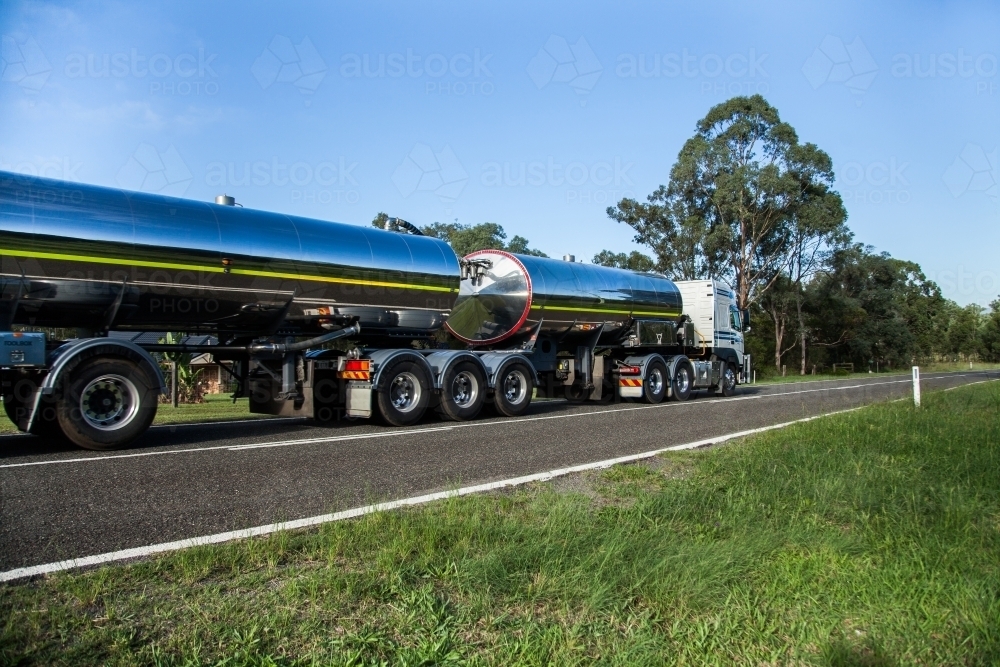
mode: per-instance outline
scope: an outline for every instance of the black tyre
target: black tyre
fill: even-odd
[[[645,376],[643,380],[643,401],[647,403],[654,404],[660,403],[666,396],[668,392],[669,382],[668,373],[664,364],[659,361],[652,361],[646,369]]]
[[[565,385],[564,394],[567,401],[571,403],[577,404],[585,402],[589,400],[592,391],[586,388],[582,384],[577,382],[571,385]]]
[[[522,415],[530,405],[534,388],[533,376],[531,370],[524,364],[520,362],[513,362],[502,370],[501,374],[497,377],[494,389],[494,404],[497,411],[504,416],[513,417]]]
[[[446,371],[442,384],[442,392],[439,404],[436,409],[442,418],[457,421],[462,421],[474,419],[482,409],[485,399],[487,386],[485,373],[479,364],[465,359],[454,364]]]
[[[66,437],[79,446],[90,450],[111,450],[127,446],[146,431],[156,415],[158,392],[156,384],[139,365],[129,360],[114,358],[95,358],[82,364],[73,371],[58,402],[56,411],[59,424]]]
[[[396,426],[409,426],[419,421],[425,413],[430,399],[431,383],[424,367],[410,360],[402,359],[391,363],[384,371],[382,387],[377,391],[377,404],[380,416],[386,423]]]
[[[677,363],[671,383],[672,393],[674,399],[680,401],[685,401],[690,397],[693,386],[693,379],[694,377],[691,365],[685,362]]]
[[[718,389],[723,396],[731,396],[736,393],[737,379],[736,367],[732,364],[726,364],[723,370]]]

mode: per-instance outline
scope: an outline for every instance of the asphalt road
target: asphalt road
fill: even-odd
[[[519,419],[487,418],[465,423],[442,422],[431,416],[414,428],[390,428],[359,421],[321,428],[301,419],[154,427],[133,449],[107,453],[89,452],[23,435],[0,436],[0,571],[318,515],[381,500],[390,500],[624,456],[904,396],[910,392],[909,376],[882,376],[870,378],[740,387],[738,396],[718,399],[699,392],[686,403],[573,405],[560,401],[535,402],[527,415]],[[924,375],[923,387],[929,391],[1000,376],[997,372],[968,372]]]

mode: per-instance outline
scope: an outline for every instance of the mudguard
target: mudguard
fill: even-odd
[[[441,389],[444,378],[447,372],[454,364],[464,360],[473,362],[483,370],[484,376],[488,377],[489,373],[478,356],[469,351],[459,350],[436,350],[426,356],[426,360],[431,367],[433,371],[432,375],[435,389]]]
[[[130,341],[107,338],[87,338],[70,341],[53,351],[49,358],[49,372],[45,377],[41,386],[41,393],[48,395],[54,392],[64,374],[71,371],[82,362],[88,359],[100,356],[109,356],[128,359],[137,363],[146,370],[152,380],[158,384],[160,393],[166,394],[168,390],[161,369],[150,353]]]
[[[486,370],[487,384],[491,389],[495,387],[496,378],[500,376],[507,366],[515,361],[523,362],[530,370],[533,383],[537,386],[540,382],[536,371],[527,356],[517,353],[488,352],[478,355]]]
[[[398,349],[380,349],[363,356],[371,360],[374,368],[371,381],[374,390],[379,391],[382,385],[384,369],[393,361],[402,358],[412,361],[423,367],[436,386],[434,370],[423,355],[416,350]]]
[[[28,418],[27,431],[31,430],[43,395],[53,394],[63,378],[82,362],[95,357],[112,357],[128,359],[136,363],[147,372],[148,377],[156,383],[161,394],[166,394],[168,391],[162,371],[150,353],[130,341],[106,338],[84,338],[67,342],[49,354],[49,370],[42,382],[31,406],[31,413]]]

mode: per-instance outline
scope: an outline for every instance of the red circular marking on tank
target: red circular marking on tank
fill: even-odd
[[[526,304],[525,308],[517,323],[505,334],[491,339],[483,340],[475,340],[466,338],[456,332],[445,321],[445,326],[454,336],[467,343],[475,345],[483,345],[490,344],[502,341],[516,334],[527,319],[531,308],[533,292],[532,289],[531,277],[525,266],[519,261],[515,255],[501,250],[479,250],[465,256],[465,258],[472,258],[481,255],[500,255],[514,261],[521,269],[525,278],[528,292]]]

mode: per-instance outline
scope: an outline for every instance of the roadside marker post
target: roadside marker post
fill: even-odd
[[[920,381],[919,366],[913,366],[912,369],[913,395],[913,399],[915,407],[920,407],[921,400],[920,395]]]

